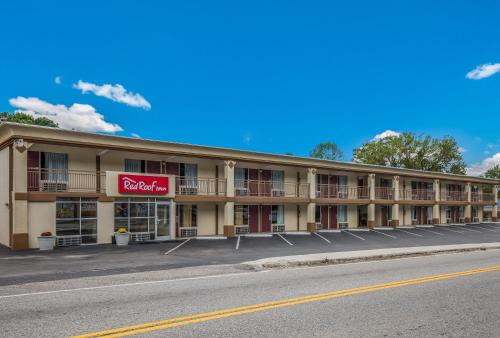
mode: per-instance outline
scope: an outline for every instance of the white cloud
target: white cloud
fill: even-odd
[[[488,63],[490,64],[485,64],[477,66],[474,70],[470,71],[466,74],[466,78],[474,80],[478,80],[482,79],[487,78],[499,72],[500,72],[500,63],[496,63],[494,64]]]
[[[61,76],[56,76],[54,79],[55,84],[59,84],[58,85],[62,83],[62,79]]]
[[[500,165],[500,153],[497,153],[492,156],[486,158],[480,162],[473,164],[471,167],[467,168],[467,173],[468,175],[479,176],[483,174],[488,170],[494,166],[496,165]]]
[[[141,136],[139,134],[135,133],[134,133],[129,134],[133,137],[137,138],[141,138]]]
[[[55,105],[35,97],[26,98],[21,96],[9,99],[9,103],[20,111],[38,117],[46,117],[57,123],[61,128],[92,132],[104,132],[111,133],[118,132],[123,130],[119,125],[106,122],[103,115],[97,112],[91,105],[75,103],[69,107],[61,104]]]
[[[464,147],[459,147],[458,150],[460,153],[463,153],[467,152],[467,149],[463,148]]]
[[[375,136],[372,140],[373,141],[378,141],[387,138],[387,137],[398,136],[400,135],[400,133],[395,131],[389,130],[387,130],[383,132],[376,135]]]
[[[133,93],[126,90],[122,85],[118,84],[113,85],[109,84],[98,85],[80,80],[75,85],[74,83],[73,88],[81,90],[83,94],[90,92],[98,96],[104,97],[116,102],[123,103],[130,106],[142,108],[148,110],[151,108],[151,104],[141,95],[138,93]]]

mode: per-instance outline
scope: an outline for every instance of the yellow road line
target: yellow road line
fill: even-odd
[[[285,307],[324,300],[383,290],[388,289],[425,283],[442,280],[455,278],[489,272],[500,271],[500,266],[495,266],[486,268],[469,270],[458,272],[425,277],[379,284],[324,293],[256,304],[193,315],[141,324],[129,326],[76,336],[74,338],[109,337],[121,337],[160,330],[218,319]]]

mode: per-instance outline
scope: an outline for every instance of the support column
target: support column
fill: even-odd
[[[439,179],[435,179],[433,183],[433,187],[435,195],[435,199],[433,207],[433,224],[439,224],[440,222],[440,207],[439,203],[440,199],[440,183]]]
[[[375,202],[374,204],[375,198],[375,174],[369,174],[368,177],[368,181],[369,195],[370,203],[368,204],[367,211],[368,215],[367,224],[369,228],[373,228],[375,225]]]
[[[28,217],[27,184],[27,153],[30,146],[22,140],[16,140],[13,145],[12,154],[12,177],[13,181],[11,194],[12,208],[12,229],[10,241],[10,246],[12,250],[29,249]]]
[[[399,204],[400,196],[399,183],[400,177],[398,176],[393,176],[393,181],[392,185],[394,190],[394,200],[395,202],[392,207],[392,215],[391,226],[394,227],[398,227],[399,225]]]
[[[316,202],[315,204],[316,196],[316,172],[317,172],[315,168],[309,168],[307,174],[307,182],[309,186],[309,199],[310,201],[307,206],[307,231],[312,232],[316,231],[316,221],[315,217],[316,211]]]
[[[500,186],[497,185],[493,186],[494,202],[494,203],[492,211],[492,220],[493,222],[497,222],[498,218],[498,191],[499,187]]]
[[[169,215],[170,213],[169,222],[169,230],[170,238],[172,239],[176,239],[177,235],[176,226],[176,216],[177,218],[176,212],[177,208],[176,207],[176,203],[172,200],[169,206]]]
[[[469,182],[467,182],[465,187],[466,191],[467,199],[467,204],[465,207],[464,213],[465,223],[470,223],[471,221],[471,203],[472,199],[471,194],[471,183]]]
[[[226,196],[229,200],[224,203],[224,236],[229,237],[235,237],[234,216],[234,198],[235,194],[234,183],[234,172],[235,162],[230,160],[228,161],[224,161],[224,177],[226,181]]]

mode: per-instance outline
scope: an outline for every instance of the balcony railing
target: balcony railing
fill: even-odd
[[[473,192],[472,194],[471,192],[471,201],[474,202],[489,202],[494,203],[494,194],[490,193]]]
[[[225,196],[226,192],[226,180],[224,179],[213,178],[199,177],[176,177],[176,194],[181,195],[196,195],[219,196]]]
[[[435,193],[433,190],[427,189],[404,189],[400,190],[400,197],[399,195],[400,200],[412,200],[427,201],[434,200],[435,198]]]
[[[307,198],[309,190],[309,183],[283,182],[264,181],[254,180],[237,180],[235,182],[235,196],[248,196],[252,197],[256,196],[267,197],[296,197]]]
[[[394,199],[394,190],[393,188],[385,187],[375,187],[375,198],[377,199],[386,200],[390,200]]]
[[[444,201],[460,201],[464,202],[467,201],[467,195],[465,192],[455,191],[445,191],[441,192],[441,200]]]
[[[338,185],[324,184],[316,184],[316,196],[319,198],[349,199],[369,199],[369,191],[368,187],[364,186],[354,187]]]
[[[30,191],[55,192],[105,192],[105,172],[84,171],[57,169],[30,168],[27,172],[27,190]]]

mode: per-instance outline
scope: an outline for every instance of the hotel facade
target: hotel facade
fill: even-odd
[[[395,227],[430,224],[497,221],[498,180],[475,177],[298,157],[113,136],[9,123],[0,123],[0,244],[15,250],[38,247],[37,237],[44,231],[56,234],[58,246],[67,246],[111,243],[115,229],[127,228],[133,241],[165,240],[190,237],[214,236],[229,237],[252,233],[308,232],[367,227]]]

